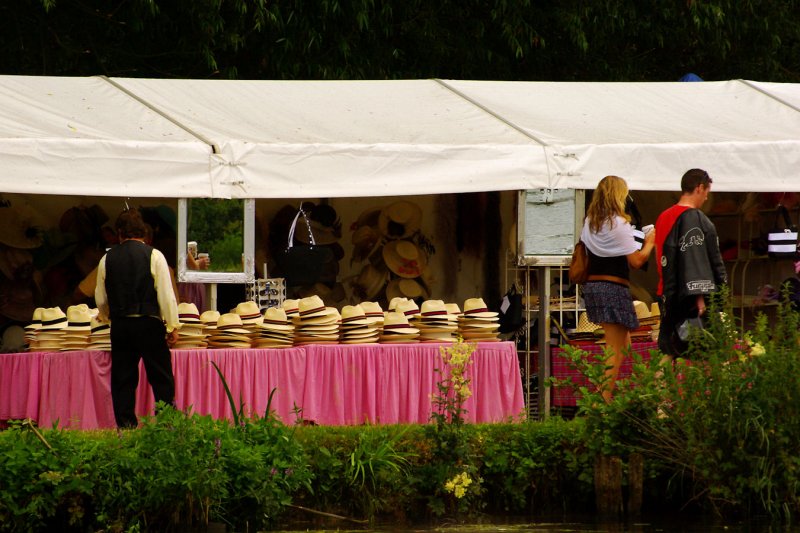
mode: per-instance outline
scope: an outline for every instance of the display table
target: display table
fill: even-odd
[[[576,388],[587,385],[588,379],[576,369],[572,368],[570,360],[563,355],[563,348],[553,348],[551,354],[551,370],[553,378],[562,379],[570,379],[574,387],[568,385],[551,387],[551,406],[576,406],[579,394]],[[650,350],[658,351],[657,342],[643,342],[641,343],[632,343],[631,349],[646,361],[650,359]],[[586,343],[576,347],[585,351],[589,357],[597,357],[598,364],[605,355],[605,345]],[[631,357],[626,356],[620,368],[619,377],[622,378],[630,376],[633,362]]]
[[[172,355],[176,387],[175,401],[178,408],[219,418],[233,418],[223,385],[211,363],[216,363],[224,375],[237,407],[241,401],[246,413],[264,416],[271,389],[276,388],[270,408],[286,423],[294,423],[298,418],[319,424],[336,425],[368,423],[425,423],[430,421],[433,395],[441,378],[434,370],[441,366],[440,343],[389,345],[310,345],[281,350],[255,349],[173,350]],[[29,418],[38,421],[39,426],[88,429],[115,427],[110,390],[110,354],[102,351],[73,351],[69,352],[0,354],[0,421]],[[468,372],[473,396],[465,402],[465,419],[470,422],[495,422],[517,419],[525,412],[518,360],[514,342],[479,343]],[[140,385],[137,391],[137,414],[153,413],[153,395],[140,364]]]

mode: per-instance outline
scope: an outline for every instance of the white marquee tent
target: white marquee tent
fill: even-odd
[[[0,76],[0,180],[3,192],[138,197],[298,198],[381,196],[546,188],[591,189],[604,174],[618,174],[637,190],[676,190],[681,172],[692,167],[706,168],[714,179],[716,191],[800,191],[800,85],[742,81],[687,83],[580,83],[435,80],[368,81],[281,81],[165,80],[97,77],[79,78]]]

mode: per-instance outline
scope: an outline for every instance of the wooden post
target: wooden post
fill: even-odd
[[[594,470],[595,480],[596,506],[598,514],[609,518],[622,516],[623,507],[622,484],[622,464],[619,456],[609,456],[600,454],[596,457]]]
[[[644,465],[644,460],[642,454],[638,453],[632,453],[629,458],[628,487],[629,491],[628,496],[628,506],[627,510],[629,516],[638,516],[641,512],[643,495]]]

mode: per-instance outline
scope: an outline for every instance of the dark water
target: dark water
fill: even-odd
[[[401,526],[390,524],[381,524],[370,527],[344,523],[329,523],[324,526],[308,524],[294,524],[291,528],[278,530],[283,533],[334,531],[344,533],[430,533],[434,532],[455,533],[490,533],[494,532],[523,533],[591,532],[602,533],[771,533],[800,533],[800,527],[774,526],[753,522],[742,523],[729,522],[725,523],[716,521],[682,517],[678,515],[653,517],[625,522],[606,522],[598,521],[589,516],[577,519],[561,520],[541,520],[533,521],[529,518],[512,518],[492,519],[484,522],[459,524],[451,522],[421,526]]]

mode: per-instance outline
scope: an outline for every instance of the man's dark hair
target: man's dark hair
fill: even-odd
[[[115,224],[115,228],[122,239],[139,238],[145,238],[147,231],[146,225],[138,210],[134,209],[129,209],[122,212],[118,217]]]
[[[690,193],[694,191],[698,185],[703,185],[707,187],[711,185],[713,181],[705,170],[699,169],[689,169],[683,176],[681,182],[681,189],[683,193]]]

